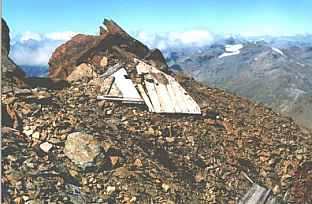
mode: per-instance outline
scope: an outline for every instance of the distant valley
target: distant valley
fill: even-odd
[[[173,70],[177,72],[181,71],[190,75],[196,79],[209,85],[209,86],[221,88],[242,96],[247,97],[259,103],[265,104],[274,110],[286,115],[291,116],[296,122],[304,127],[308,128],[312,127],[312,36],[298,36],[290,38],[271,38],[267,37],[254,39],[246,39],[233,37],[221,40],[210,45],[202,47],[178,48],[167,49],[165,52],[167,57],[167,61]]]
[[[46,77],[48,74],[48,66],[31,65],[20,65],[20,66],[25,73],[27,77]]]

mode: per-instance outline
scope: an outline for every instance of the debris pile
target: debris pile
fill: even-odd
[[[151,112],[148,104],[132,104],[109,100],[98,100],[98,95],[109,96],[112,90],[113,73],[101,78],[113,65],[120,64],[136,87],[141,83],[136,81],[136,73],[139,65],[134,59],[152,67],[158,67],[149,62],[148,57],[153,58],[160,55],[151,53],[137,41],[127,42],[131,38],[112,21],[106,22],[107,31],[101,28],[101,37],[77,36],[57,49],[51,60],[50,77],[66,79],[82,64],[86,64],[82,72],[89,73],[87,66],[91,67],[94,73],[82,75],[78,72],[75,79],[69,81],[70,85],[59,90],[38,87],[17,92],[9,92],[2,95],[2,103],[16,113],[13,119],[10,114],[6,115],[11,121],[2,130],[2,200],[7,203],[39,203],[43,201],[49,203],[232,203],[245,202],[248,194],[254,188],[246,176],[263,188],[267,189],[275,203],[280,202],[311,203],[311,172],[312,144],[311,133],[302,131],[290,118],[283,117],[260,104],[255,104],[247,99],[235,96],[218,89],[207,87],[181,74],[175,75],[164,69],[163,73],[177,81],[200,108],[201,114],[162,114]],[[115,38],[123,42],[106,50],[98,49]],[[94,63],[101,52],[99,63],[106,66],[101,67]],[[131,59],[119,56],[125,51]],[[158,76],[151,76],[159,81],[166,80]],[[89,47],[87,55],[81,47]],[[84,62],[78,63],[83,55]],[[139,54],[143,50],[145,54]]]

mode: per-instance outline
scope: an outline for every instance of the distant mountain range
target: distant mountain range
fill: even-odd
[[[312,128],[312,35],[303,36],[283,37],[264,37],[252,38],[232,37],[225,39],[221,39],[211,45],[202,47],[193,47],[175,48],[165,50],[168,62],[173,71],[182,71],[191,75],[196,79],[201,81],[211,86],[222,88],[242,96],[247,97],[257,102],[266,104],[277,111],[292,117],[298,123],[307,128]]]
[[[20,65],[20,66],[24,72],[25,72],[27,77],[47,77],[48,75],[48,66],[41,65],[43,66],[37,65]]]
[[[184,72],[209,85],[228,90],[241,96],[245,96],[259,103],[263,103],[277,111],[290,116],[303,126],[310,128],[312,127],[312,35],[298,35],[296,36],[273,37],[269,36],[253,37],[231,36],[226,38],[222,36],[215,36],[214,40],[208,45],[203,46],[197,45],[168,44],[162,51],[166,57],[168,63],[173,71],[180,72]],[[41,36],[41,39],[25,39],[14,42],[12,46],[12,57],[20,66],[25,72],[27,76],[47,76],[48,70],[48,65],[44,65],[48,60],[53,50],[65,41],[55,40]],[[25,61],[29,65],[22,65]]]

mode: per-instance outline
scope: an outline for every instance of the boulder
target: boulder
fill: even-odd
[[[91,135],[80,132],[75,132],[70,134],[69,134],[65,143],[64,152],[67,157],[74,163],[80,167],[85,168],[91,166],[93,166],[95,160],[97,156],[101,154],[101,147],[97,140]]]

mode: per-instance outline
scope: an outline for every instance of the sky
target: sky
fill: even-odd
[[[97,34],[104,18],[112,19],[133,36],[153,47],[163,48],[176,44],[202,45],[212,42],[215,35],[231,34],[249,36],[271,35],[275,36],[305,34],[312,34],[312,0],[263,0],[259,1],[241,0],[220,0],[216,1],[210,0],[159,0],[155,1],[149,0],[88,0],[2,0],[2,13],[10,28],[12,40],[11,44],[17,43],[11,54],[18,63],[25,63],[31,58],[35,64],[45,64],[56,46],[69,39],[76,33]],[[34,40],[39,47],[34,46],[34,42],[28,47],[28,40]],[[43,56],[42,51],[48,53]],[[36,47],[36,52],[31,53]],[[36,57],[39,53],[42,57]]]
[[[113,19],[129,31],[142,30],[150,32],[161,32],[180,31],[192,29],[205,28],[218,33],[253,33],[260,32],[288,34],[312,32],[312,26],[310,26],[312,18],[312,0],[263,0],[259,1],[241,0],[221,0],[217,1],[199,0],[186,1],[180,0],[133,0],[129,1],[121,0],[55,0],[51,1],[35,0],[3,0],[3,14],[9,23],[15,33],[19,33],[27,31],[47,33],[51,32],[72,31],[76,32],[93,33],[97,32],[96,28],[102,22],[105,17]]]

